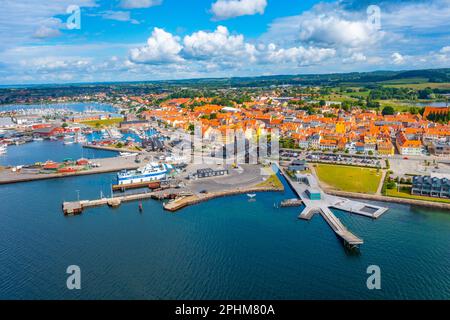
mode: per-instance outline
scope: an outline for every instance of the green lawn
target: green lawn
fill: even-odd
[[[397,188],[393,189],[387,189],[386,191],[386,195],[390,197],[404,198],[411,199],[427,201],[433,202],[446,203],[450,203],[450,199],[446,199],[436,198],[424,196],[413,195],[409,192],[411,192],[411,187],[402,187],[399,192],[398,190],[397,192]]]
[[[266,187],[270,188],[273,187],[277,189],[281,190],[284,188],[282,182],[281,182],[276,174],[273,174],[264,181],[256,185],[256,187],[261,187],[265,188]]]
[[[93,127],[103,127],[112,126],[120,123],[124,121],[123,118],[111,118],[113,119],[98,120],[86,121],[80,122],[80,123]]]
[[[377,169],[336,165],[323,164],[319,164],[316,166],[316,170],[319,180],[332,187],[342,191],[365,193],[373,194],[376,193],[378,187],[382,176],[381,172],[377,173]]]
[[[438,83],[426,82],[424,83],[420,83],[400,84],[388,84],[383,86],[387,87],[406,88],[416,89],[419,90],[427,88],[438,89],[449,89],[450,87],[450,83]]]

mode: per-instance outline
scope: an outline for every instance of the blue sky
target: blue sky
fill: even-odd
[[[0,84],[50,83],[112,81],[127,81],[282,74],[317,73],[450,67],[450,0],[370,0],[190,0],[46,0],[5,0],[0,15]],[[73,4],[80,8],[81,29],[68,29],[66,8]]]

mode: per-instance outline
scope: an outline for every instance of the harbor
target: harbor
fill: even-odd
[[[213,179],[209,178],[185,181],[194,169],[199,170],[199,166],[191,166],[188,171],[179,175],[176,179],[166,180],[150,180],[138,183],[131,183],[112,186],[110,197],[104,197],[94,200],[80,200],[69,202],[63,202],[62,207],[64,215],[72,215],[82,213],[84,209],[100,206],[108,205],[111,207],[117,207],[123,202],[135,201],[149,199],[162,200],[171,199],[171,201],[162,204],[164,210],[174,212],[186,207],[213,199],[223,197],[244,194],[253,194],[255,192],[266,192],[283,191],[284,187],[280,184],[273,182],[275,173],[268,167],[268,175],[253,176],[260,171],[260,167],[256,165],[245,165],[235,170],[230,169],[230,173],[221,177]],[[140,187],[141,190],[131,194],[121,195],[114,194],[113,192],[118,190],[123,192],[129,189],[135,189]]]

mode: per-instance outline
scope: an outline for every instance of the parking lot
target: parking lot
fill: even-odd
[[[287,151],[280,154],[282,159],[288,159],[292,160],[297,159],[304,159],[310,162],[315,162],[335,164],[350,165],[360,166],[375,167],[385,168],[387,163],[382,159],[370,156],[364,156],[336,154],[325,154],[317,152],[299,153]]]

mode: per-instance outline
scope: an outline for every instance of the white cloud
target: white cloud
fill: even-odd
[[[440,51],[441,53],[446,54],[450,54],[450,46],[447,46],[443,47]]]
[[[367,56],[360,52],[355,52],[351,54],[352,55],[343,59],[343,63],[351,64],[355,63],[359,63],[367,61]]]
[[[202,69],[208,71],[239,70],[243,68],[254,68],[263,65],[276,67],[278,65],[293,65],[293,67],[301,67],[314,65],[336,56],[336,50],[329,48],[320,48],[312,46],[305,47],[301,46],[283,48],[272,44],[267,45],[261,44],[257,46],[246,41],[242,34],[232,35],[226,27],[218,26],[214,32],[198,31],[184,37],[183,42],[177,37],[161,29],[155,28],[146,46],[130,50],[130,62],[140,64],[170,64],[183,61],[185,66],[194,69]]]
[[[130,60],[135,63],[151,64],[155,64],[179,62],[183,60],[179,55],[182,49],[179,38],[159,28],[154,28],[151,37],[148,38],[146,46],[139,48],[132,49],[130,52]]]
[[[214,32],[210,32],[200,31],[196,32],[191,35],[185,36],[183,41],[184,47],[183,51],[187,56],[200,59],[209,59],[213,57],[220,57],[226,60],[231,57],[239,57],[242,59],[248,58],[253,56],[255,49],[253,45],[244,42],[244,35],[231,35],[226,27],[222,26],[218,26]]]
[[[265,9],[267,5],[267,0],[219,0],[212,4],[211,11],[214,15],[214,19],[220,20],[232,18],[247,15],[264,14]]]
[[[318,44],[332,46],[342,46],[355,48],[374,43],[375,41],[379,40],[380,36],[377,31],[370,26],[366,21],[354,21],[348,20],[335,16],[328,16],[322,15],[320,16],[311,16],[302,18],[299,25],[299,39],[302,41]]]
[[[128,9],[147,8],[154,6],[160,5],[162,2],[162,0],[122,0],[120,3],[120,7]]]
[[[41,72],[71,71],[78,71],[85,70],[89,66],[91,59],[85,58],[61,58],[57,56],[48,56],[25,60],[20,61],[20,65],[25,68],[32,71]]]
[[[317,5],[312,9],[297,16],[286,17],[275,20],[270,26],[268,32],[261,37],[265,40],[274,41],[278,43],[291,44],[301,42],[310,44],[315,46],[332,47],[335,49],[346,48],[359,48],[375,44],[384,38],[384,32],[376,29],[373,25],[368,22],[367,15],[359,13],[351,13],[344,10],[336,3],[331,4],[321,4]]]
[[[104,19],[125,22],[130,22],[134,24],[139,24],[139,21],[136,20],[131,18],[131,15],[129,11],[116,11],[108,10],[98,14],[100,16]],[[94,14],[92,15],[98,15]]]
[[[33,36],[36,38],[47,38],[59,36],[61,34],[60,29],[64,28],[64,25],[60,19],[54,18],[50,18],[48,19],[43,21],[36,31],[35,32]]]
[[[391,55],[392,63],[398,65],[404,64],[405,60],[404,56],[397,52],[396,52]]]
[[[291,63],[295,64],[299,66],[307,66],[316,64],[330,58],[334,57],[336,54],[336,50],[327,48],[306,47],[302,47],[280,48],[278,49],[275,44],[270,44],[267,49],[267,51],[262,53],[266,56],[264,58],[267,62],[279,64],[282,63]]]
[[[37,41],[36,38],[45,38],[59,35],[59,30],[64,28],[65,22],[53,17],[60,15],[67,15],[66,10],[69,5],[77,5],[83,9],[95,6],[96,0],[70,0],[48,1],[24,0],[9,1],[2,1],[1,7],[0,32],[0,48],[10,47],[31,41]]]

